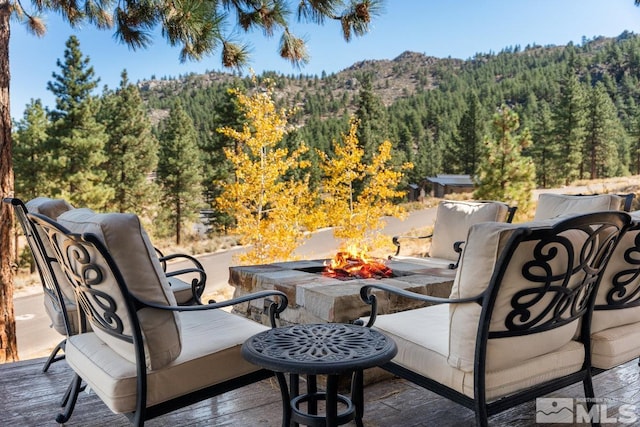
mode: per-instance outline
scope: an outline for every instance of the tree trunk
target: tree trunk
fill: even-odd
[[[181,219],[182,221],[181,214],[181,203],[179,200],[176,207],[176,244],[179,245],[181,244]]]
[[[13,301],[13,271],[11,267],[11,260],[13,252],[13,218],[12,207],[5,203],[0,203],[0,363],[18,360],[18,356]],[[9,21],[11,12],[9,0],[0,0],[0,188],[1,198],[13,196],[13,178],[10,105],[9,85],[10,81],[9,52],[10,25]]]

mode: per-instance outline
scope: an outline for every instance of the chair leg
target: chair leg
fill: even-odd
[[[64,407],[67,403],[72,391],[73,386],[73,382],[72,380],[67,388],[63,397],[60,403],[60,407]],[[80,388],[78,394],[86,389],[86,384],[83,384]]]
[[[64,352],[66,341],[66,339],[64,339],[53,349],[46,362],[42,370],[43,373],[47,372],[51,364],[60,360],[65,360],[65,355],[56,356],[60,351]]]
[[[591,410],[594,404],[595,396],[592,379],[590,372],[588,372],[583,381],[583,385],[586,401],[587,399],[587,409],[590,414]],[[599,419],[600,418],[596,418],[597,421],[592,420],[591,425],[594,426],[600,426]]]
[[[488,417],[487,402],[484,393],[479,397],[476,393],[475,404],[476,426],[480,427],[488,427]]]
[[[364,400],[363,391],[364,386],[363,383],[363,370],[357,370],[352,374],[351,395],[351,399],[355,407],[355,422],[357,427],[363,427]]]
[[[63,401],[66,405],[63,413],[59,413],[56,418],[56,422],[60,424],[64,423],[69,420],[75,407],[76,402],[79,394],[83,387],[81,387],[82,379],[75,373],[74,376],[65,394]]]
[[[477,409],[476,414],[476,425],[480,427],[488,427],[488,415],[486,411],[478,411]]]
[[[71,381],[68,386],[62,399],[60,403],[60,407],[64,407],[67,403],[71,394],[74,382],[72,381]]]

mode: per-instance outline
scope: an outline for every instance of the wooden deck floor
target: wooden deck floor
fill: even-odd
[[[59,409],[58,403],[71,377],[71,370],[63,361],[52,365],[48,373],[41,373],[44,359],[34,359],[25,361],[0,365],[0,426],[56,426],[55,417]],[[391,378],[367,386],[365,390],[365,425],[371,427],[465,426],[474,424],[473,412],[403,380]],[[277,383],[266,380],[152,420],[145,424],[151,426],[281,426],[281,404]],[[637,405],[637,420],[633,425],[640,425],[640,368],[635,360],[619,367],[598,375],[594,379],[596,396],[608,399],[610,418],[617,416],[617,407],[623,403]],[[126,416],[114,414],[93,394],[82,393],[68,426],[130,426]],[[535,426],[535,402],[531,402],[492,417],[489,422],[493,426]],[[552,397],[584,397],[581,385],[574,385],[554,393]],[[562,427],[570,424],[562,423],[557,426]]]

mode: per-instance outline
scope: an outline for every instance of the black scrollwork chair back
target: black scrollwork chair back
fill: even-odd
[[[203,305],[178,306],[154,249],[135,214],[95,214],[85,222],[67,221],[61,216],[58,223],[42,215],[28,214],[29,219],[44,231],[69,281],[73,286],[80,309],[80,333],[67,339],[66,358],[75,375],[70,386],[71,392],[64,412],[58,415],[57,422],[66,422],[71,415],[81,387],[85,382],[114,413],[124,413],[137,426],[143,425],[144,421],[225,392],[270,377],[273,373],[246,362],[241,356],[240,349],[245,340],[269,327],[219,309],[255,299],[269,298],[275,300],[268,309],[271,326],[275,326],[277,316],[287,305],[286,295],[277,291],[264,291],[227,301]],[[90,324],[91,332],[85,327]]]
[[[603,274],[596,298],[591,329],[592,353],[592,364],[596,372],[612,368],[640,356],[640,211],[630,213],[633,219],[632,226],[623,236]]]
[[[65,338],[53,349],[43,367],[43,372],[47,371],[52,363],[65,359],[63,354],[58,355],[65,350],[66,336],[75,334],[78,330],[77,317],[77,309],[73,292],[60,268],[59,264],[49,244],[48,240],[39,234],[27,217],[28,211],[26,205],[18,198],[6,198],[2,201],[13,206],[16,219],[20,225],[33,257],[37,271],[42,283],[45,309],[51,321],[51,326]],[[59,199],[38,198],[33,200],[32,209],[45,212],[50,216],[72,208],[68,203]]]
[[[484,223],[471,226],[450,298],[446,299],[420,295],[378,284],[362,287],[361,294],[363,300],[373,305],[368,324],[391,336],[399,346],[398,355],[384,368],[474,410],[478,425],[488,425],[488,416],[576,382],[583,382],[586,397],[594,397],[591,378],[590,347],[590,323],[595,294],[602,272],[622,234],[630,222],[629,214],[620,212],[603,212],[537,223],[519,224]],[[377,299],[384,297],[376,289],[436,304],[424,308],[391,314],[376,316]]]

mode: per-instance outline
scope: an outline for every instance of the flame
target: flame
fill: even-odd
[[[358,278],[374,278],[391,277],[392,270],[379,260],[369,258],[366,254],[364,250],[358,249],[355,245],[350,245],[346,250],[340,251],[330,260],[325,262],[325,270],[322,275],[337,278],[345,278],[349,277]]]

